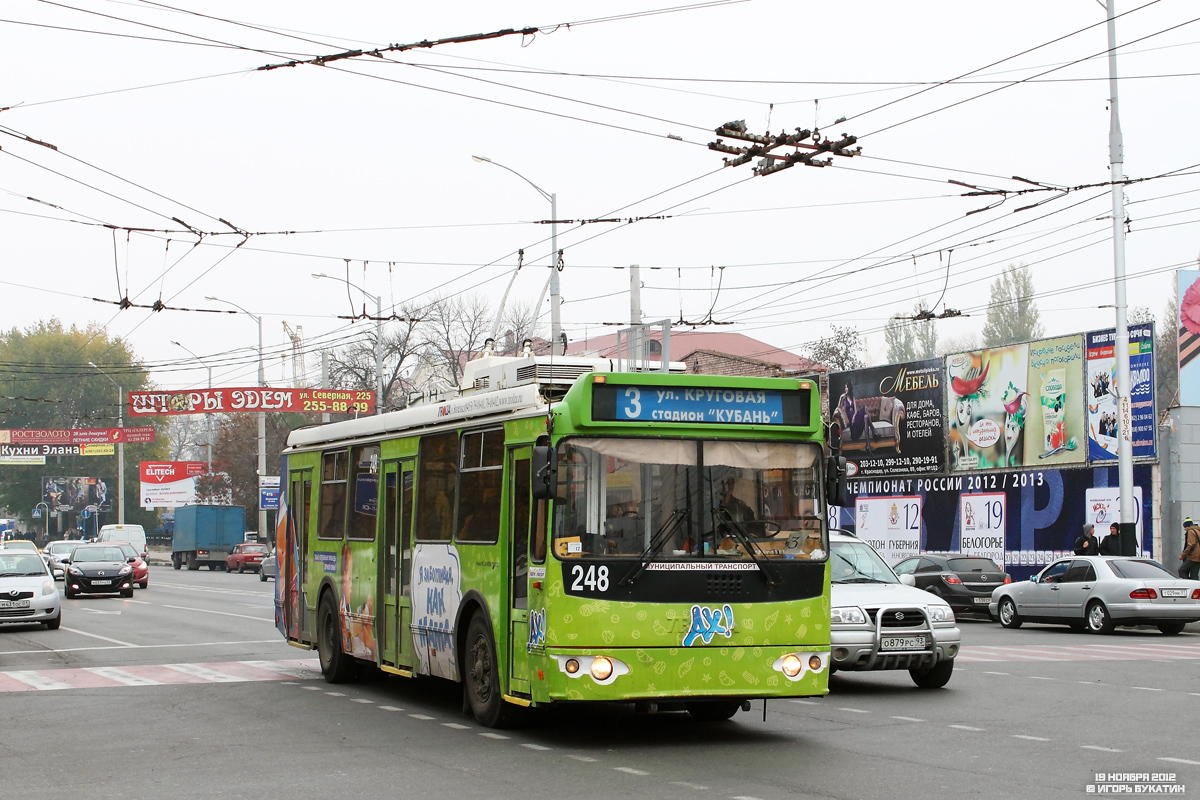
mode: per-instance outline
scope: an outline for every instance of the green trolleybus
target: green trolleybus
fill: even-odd
[[[587,701],[638,701],[686,710],[700,719],[727,719],[754,699],[823,695],[828,684],[830,591],[825,495],[845,485],[838,458],[825,459],[816,381],[612,371],[609,360],[487,356],[468,363],[462,391],[446,402],[433,402],[382,415],[300,429],[290,434],[283,460],[276,591],[276,624],[291,644],[317,649],[323,674],[332,683],[351,679],[360,661],[401,676],[434,676],[461,682],[474,715],[486,726],[506,725],[524,707]]]

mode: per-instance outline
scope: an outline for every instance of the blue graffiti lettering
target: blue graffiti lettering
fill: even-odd
[[[702,640],[704,644],[710,644],[715,635],[722,635],[729,639],[732,635],[734,625],[732,608],[727,604],[720,608],[712,608],[695,605],[691,608],[692,619],[690,628],[683,641],[683,647],[692,646],[698,638]]]
[[[527,643],[527,651],[531,651],[535,648],[539,648],[544,647],[545,643],[546,625],[546,611],[543,609],[539,611],[534,611],[530,613],[529,624],[529,635]]]

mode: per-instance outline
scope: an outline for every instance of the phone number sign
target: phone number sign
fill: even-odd
[[[375,409],[375,393],[371,391],[349,390],[270,388],[268,387],[203,389],[181,392],[129,392],[129,412],[132,417],[210,413],[264,412],[278,413],[289,412],[311,413],[315,412],[373,414]]]

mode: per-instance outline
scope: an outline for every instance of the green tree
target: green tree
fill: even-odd
[[[983,331],[983,344],[987,347],[994,347],[1041,338],[1044,332],[1034,298],[1035,293],[1031,271],[1027,265],[1009,265],[991,285],[987,316]]]
[[[1180,317],[1178,303],[1178,288],[1176,276],[1172,273],[1171,278],[1172,289],[1163,313],[1163,320],[1156,324],[1156,331],[1154,347],[1156,403],[1157,409],[1161,411],[1179,404],[1178,394],[1179,382],[1178,342],[1180,323]]]
[[[859,332],[855,327],[831,325],[832,334],[809,345],[806,349],[806,355],[811,359],[836,371],[856,369],[866,366],[861,355],[863,349]]]
[[[126,392],[150,389],[149,375],[126,343],[117,338],[110,338],[102,326],[92,324],[83,329],[73,326],[66,329],[58,319],[50,319],[21,330],[15,328],[0,335],[0,429],[61,429],[117,427],[119,407],[116,384]],[[114,456],[49,456],[45,466],[1,466],[0,503],[28,521],[36,504],[41,501],[43,476],[102,477],[109,482],[113,511],[100,514],[100,525],[118,522],[118,457]],[[153,425],[156,429],[156,441],[148,444],[125,444],[125,521],[152,529],[158,524],[155,513],[140,510],[139,461],[164,459],[168,448],[165,418],[134,421],[137,426]],[[77,527],[79,511],[58,514],[50,523],[51,535]],[[27,528],[41,528],[27,522]]]
[[[929,313],[926,303],[922,301],[915,305],[911,315],[895,314],[885,323],[884,334],[887,345],[887,363],[899,363],[920,359],[931,358],[936,355],[938,336],[935,320],[931,318],[923,319],[913,319]]]

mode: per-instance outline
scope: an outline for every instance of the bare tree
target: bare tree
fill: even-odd
[[[169,440],[168,459],[172,461],[205,461],[209,430],[204,414],[188,414],[168,417],[167,436]]]
[[[538,310],[535,301],[523,300],[509,303],[501,320],[500,339],[496,344],[497,352],[503,355],[519,355],[522,343],[527,339],[535,341],[535,352],[539,351],[536,340],[545,338],[547,332],[544,326],[537,322]],[[543,345],[542,349],[548,350],[548,346]]]
[[[423,319],[418,316],[420,309],[414,306],[404,305],[397,310],[398,320],[382,324],[383,358],[383,397],[377,399],[377,404],[384,409],[404,408],[409,388],[407,378],[416,365],[424,343],[422,337]],[[358,339],[335,352],[330,360],[330,377],[332,387],[365,390],[377,390],[376,338],[376,328],[372,326],[366,332],[365,337]]]
[[[460,381],[466,362],[481,349],[491,329],[493,319],[489,301],[482,294],[441,296],[425,312],[426,323],[424,330],[422,354],[433,371],[454,384]]]
[[[813,343],[806,348],[809,358],[836,371],[856,369],[866,366],[862,356],[863,347],[857,327],[830,325],[831,335]]]

